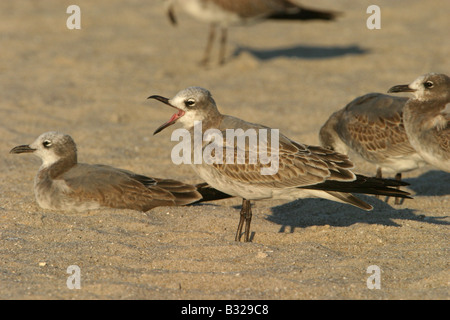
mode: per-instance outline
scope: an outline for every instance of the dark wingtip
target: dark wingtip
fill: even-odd
[[[196,187],[198,192],[202,195],[202,199],[201,199],[194,203],[196,203],[225,199],[233,197],[234,196],[229,195],[218,190],[210,186],[206,183],[201,183],[194,186]]]
[[[299,187],[305,189],[312,189],[328,191],[332,191],[352,193],[379,195],[407,198],[411,199],[409,192],[396,189],[401,186],[405,186],[410,185],[405,182],[392,179],[388,179],[369,177],[357,174],[356,177],[357,179],[353,181],[343,181],[327,180],[324,182],[314,185]]]
[[[302,7],[298,7],[298,12],[290,12],[288,11],[280,13],[276,13],[271,15],[266,18],[276,20],[318,20],[333,21],[338,17],[344,14],[341,12],[331,11],[319,10]]]

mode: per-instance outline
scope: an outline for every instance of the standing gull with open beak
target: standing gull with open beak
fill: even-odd
[[[253,130],[259,141],[264,130],[270,135],[272,129],[259,124],[247,122],[238,118],[221,114],[218,110],[215,102],[208,90],[198,87],[190,87],[179,92],[171,99],[157,95],[153,95],[148,98],[159,100],[177,110],[170,120],[156,129],[155,134],[178,121],[194,136],[195,122],[200,121],[202,126],[202,136],[208,129],[214,129],[222,134],[223,141],[216,135],[215,139],[203,142],[203,153],[207,150],[219,150],[215,147],[226,146],[226,152],[222,152],[223,158],[232,147],[232,161],[223,161],[194,163],[193,167],[199,176],[214,188],[232,196],[237,196],[243,199],[241,212],[235,240],[240,241],[242,234],[242,228],[245,223],[244,241],[250,241],[250,226],[252,215],[250,200],[273,199],[281,199],[292,200],[309,197],[316,197],[351,204],[364,210],[371,210],[372,206],[352,195],[351,192],[358,193],[376,194],[408,198],[409,193],[391,188],[407,184],[399,181],[373,178],[355,174],[351,170],[353,164],[346,156],[325,148],[298,143],[288,138],[280,133],[278,141],[267,144],[267,154],[273,155],[277,152],[278,168],[271,174],[262,174],[262,169],[267,169],[268,165],[259,158],[255,164],[250,162],[251,151],[256,147],[245,144],[245,161],[241,162],[236,161],[239,156],[239,146],[230,146],[227,142],[227,135],[233,132]],[[191,154],[195,151],[191,148]]]

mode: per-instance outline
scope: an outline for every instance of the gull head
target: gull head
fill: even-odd
[[[200,87],[189,87],[177,93],[173,98],[169,99],[161,96],[155,95],[150,96],[148,99],[155,99],[173,108],[178,109],[176,113],[172,115],[170,119],[155,130],[154,134],[158,133],[169,126],[179,121],[182,123],[185,128],[189,129],[193,127],[195,121],[203,121],[213,114],[218,112],[216,104],[209,91]]]
[[[63,159],[68,159],[76,162],[77,155],[76,154],[76,146],[74,141],[69,135],[53,131],[41,134],[34,142],[28,145],[20,145],[11,149],[10,153],[14,154],[25,153],[32,153],[41,158],[43,167],[47,167]]]
[[[443,74],[434,73],[430,73],[421,76],[416,79],[411,83],[407,85],[396,85],[389,89],[389,93],[405,92],[409,92],[413,93],[416,99],[421,101],[432,100],[441,100],[450,101],[450,79],[447,75]]]

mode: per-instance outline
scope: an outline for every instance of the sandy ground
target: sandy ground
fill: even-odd
[[[81,8],[81,30],[68,30],[66,25],[68,1],[0,1],[0,164],[2,171],[0,183],[0,299],[449,299],[449,240],[450,174],[428,167],[404,174],[415,197],[398,206],[367,196],[361,196],[376,208],[368,213],[350,206],[319,199],[254,202],[252,223],[253,243],[236,243],[233,238],[239,215],[240,199],[231,199],[190,207],[159,207],[146,214],[129,210],[104,210],[81,213],[54,212],[39,208],[33,198],[33,180],[41,161],[33,156],[7,154],[13,146],[30,143],[43,132],[57,130],[70,134],[78,144],[80,162],[108,164],[151,176],[173,178],[192,183],[201,182],[188,165],[176,166],[171,161],[170,129],[152,137],[152,132],[170,117],[172,111],[155,101],[145,100],[150,94],[158,94],[170,97],[183,88],[194,85],[206,87],[212,92],[222,112],[278,128],[292,139],[308,144],[318,144],[318,130],[331,113],[358,96],[370,92],[386,92],[392,85],[408,83],[427,71],[450,73],[449,1],[421,0],[376,1],[381,8],[381,30],[366,29],[367,8],[373,1],[302,1],[308,4],[345,13],[337,22],[281,23],[268,22],[231,30],[226,65],[216,66],[217,52],[213,51],[213,62],[207,69],[198,66],[206,41],[207,27],[178,10],[179,26],[171,27],[160,1],[75,1]],[[367,289],[367,267],[377,265],[381,270],[381,289]],[[81,289],[69,290],[66,284],[70,264],[80,266]],[[374,175],[374,167],[355,158],[358,173]]]

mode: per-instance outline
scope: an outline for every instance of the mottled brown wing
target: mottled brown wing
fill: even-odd
[[[406,98],[392,97],[387,95],[377,94],[369,94],[358,98],[347,105],[336,128],[340,137],[346,144],[366,158],[377,158],[403,155],[416,152],[410,144],[405,131],[402,119],[402,109],[407,100]]]
[[[170,179],[166,179],[154,178],[156,182],[156,186],[170,192],[175,198],[176,205],[184,205],[189,204],[202,199],[203,194],[198,190],[196,186],[188,184],[175,180]]]
[[[73,190],[71,196],[76,197],[81,201],[98,201],[102,206],[116,208],[126,208],[135,210],[146,211],[158,206],[168,206],[175,205],[175,196],[168,191],[156,186],[147,186],[130,176],[129,172],[111,167],[102,165],[95,165],[79,164],[61,176],[69,187]]]
[[[239,164],[235,162],[238,158],[238,154],[242,149],[236,144],[232,149],[234,158],[232,161],[226,158],[226,147],[223,148],[223,154],[222,163],[213,163],[210,165],[219,170],[222,175],[234,180],[256,185],[264,185],[277,188],[306,186],[316,184],[324,181],[328,179],[341,181],[350,180],[354,180],[355,176],[349,169],[353,167],[352,162],[346,156],[321,147],[309,146],[303,145],[290,140],[280,134],[278,155],[279,153],[279,164],[278,171],[274,174],[264,175],[260,172],[264,168],[269,168],[271,164],[265,164],[261,163],[259,154],[255,155],[251,148],[246,143],[245,163]],[[276,153],[276,149],[268,142],[267,155],[269,159]],[[226,146],[226,133],[222,131],[223,137],[222,145]],[[221,145],[216,141],[208,144]],[[257,162],[251,163],[252,156]]]
[[[435,133],[436,137],[436,141],[437,140],[440,147],[443,150],[447,153],[447,158],[450,158],[450,128],[448,125],[447,128]]]
[[[434,135],[439,146],[443,150],[447,153],[447,158],[450,158],[450,102],[445,105],[445,106],[439,116],[438,124],[434,130]]]

